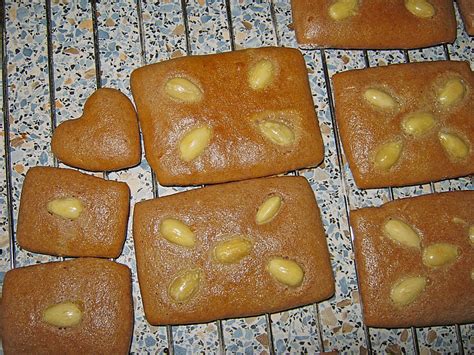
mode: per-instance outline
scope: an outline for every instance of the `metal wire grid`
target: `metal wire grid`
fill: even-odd
[[[10,268],[16,268],[15,242],[13,222],[12,193],[12,184],[11,169],[12,171],[10,134],[9,127],[10,118],[9,111],[8,71],[7,67],[8,61],[6,50],[6,25],[5,3],[1,0],[2,46],[2,80],[4,137],[5,157],[6,195],[8,207],[8,228],[10,248]],[[348,182],[344,167],[342,148],[335,119],[333,98],[327,59],[327,50],[321,49],[313,51],[319,51],[323,69],[328,101],[337,153],[337,161],[339,169],[344,201],[345,213],[348,222],[351,207],[350,203]],[[51,0],[45,0],[46,13],[49,91],[50,95],[49,100],[51,108],[51,129],[56,128],[55,91],[51,15]],[[102,87],[101,72],[101,63],[99,47],[97,16],[97,0],[90,0],[92,16],[96,86],[98,88]],[[148,64],[146,58],[147,51],[145,41],[142,13],[142,0],[136,0],[136,7],[140,34],[141,60],[142,65]],[[186,47],[186,55],[192,54],[189,35],[190,31],[187,12],[187,0],[180,0],[185,31]],[[236,49],[232,19],[232,5],[230,0],[225,0],[225,5],[231,51]],[[321,351],[328,350],[324,348],[318,305],[314,305],[316,325],[317,341]],[[265,316],[268,339],[268,350],[271,355],[275,353],[271,318],[268,313]],[[281,44],[274,1],[270,1],[271,18],[273,23],[275,39],[275,45],[280,46]],[[224,339],[222,323],[219,319],[216,323],[219,342],[219,353],[225,353],[226,347]],[[170,325],[166,329],[168,347],[167,353],[174,354],[173,329]],[[364,326],[366,348],[369,353],[373,353],[371,341],[370,328]],[[411,328],[413,343],[413,353],[418,354],[420,350],[417,337],[417,332],[416,328]],[[455,325],[459,353],[463,355],[464,349],[459,325]],[[154,197],[159,197],[159,188],[154,173],[150,172]],[[370,67],[369,52],[364,49],[363,54],[366,67]],[[449,60],[450,56],[448,46],[443,45],[445,58]],[[410,62],[409,51],[404,51],[405,62]],[[394,197],[393,189],[389,188],[387,193],[392,201]],[[430,191],[435,193],[435,185],[431,182]],[[58,162],[54,159],[53,165],[57,166]],[[298,176],[297,171],[290,173]],[[107,179],[107,172],[103,175]],[[352,230],[349,226],[352,237]]]

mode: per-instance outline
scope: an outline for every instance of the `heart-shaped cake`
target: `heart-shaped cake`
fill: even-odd
[[[134,107],[128,97],[117,90],[109,88],[101,88],[94,92],[86,101],[82,116],[62,123],[54,131],[51,144],[53,153],[59,160],[68,165],[91,171],[114,171],[137,165],[141,159],[140,141],[137,117]]]

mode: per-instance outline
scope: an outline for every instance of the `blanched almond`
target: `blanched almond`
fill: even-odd
[[[329,8],[329,14],[332,19],[338,21],[345,19],[356,14],[357,13],[358,1],[356,0],[338,0],[332,4]]]
[[[274,219],[278,213],[281,207],[282,201],[282,197],[278,195],[274,195],[267,198],[260,206],[257,212],[256,217],[256,223],[260,225],[267,223]]]
[[[214,256],[217,261],[221,263],[229,264],[234,263],[238,263],[242,259],[249,255],[251,251],[253,246],[251,241],[243,237],[238,236],[233,238],[219,243],[214,249]]]
[[[453,217],[452,220],[453,223],[457,224],[466,225],[467,223],[466,221],[458,217]]]
[[[454,159],[463,159],[469,155],[469,147],[464,141],[464,140],[457,135],[452,133],[440,132],[439,135],[439,139],[441,144],[450,157]]]
[[[423,112],[417,112],[409,115],[402,121],[402,127],[405,132],[410,135],[418,137],[423,135],[429,131],[434,127],[436,122],[434,117],[431,113]]]
[[[445,265],[454,262],[457,258],[459,254],[458,247],[454,245],[446,243],[438,243],[430,245],[423,250],[422,260],[425,265],[431,267],[437,267]]]
[[[76,220],[80,216],[83,211],[83,205],[81,201],[76,198],[67,197],[65,198],[61,198],[52,200],[47,203],[47,209],[49,212],[66,219]]]
[[[420,238],[413,228],[404,222],[398,219],[391,219],[385,223],[383,228],[385,233],[389,238],[402,245],[415,248],[420,248]]]
[[[390,297],[392,301],[396,306],[401,307],[405,306],[415,301],[418,297],[424,290],[426,286],[427,281],[425,277],[415,276],[417,277],[409,277],[401,279],[395,283],[391,290]]]
[[[385,170],[389,170],[392,166],[396,164],[400,157],[402,150],[403,146],[402,141],[395,141],[393,142],[385,143],[378,148],[375,157],[375,165],[378,169]]]
[[[205,126],[194,128],[184,135],[179,144],[180,156],[181,159],[186,162],[189,162],[201,155],[210,143],[211,138],[212,134],[212,128]]]
[[[49,324],[60,328],[73,327],[77,325],[81,322],[82,318],[82,312],[80,308],[76,303],[70,302],[63,302],[51,306],[44,310],[42,317],[43,321]]]
[[[423,18],[430,18],[434,16],[435,14],[435,9],[431,3],[426,0],[405,0],[405,6],[408,10],[409,12],[418,17]]]
[[[273,79],[274,75],[274,68],[273,64],[270,60],[266,59],[262,59],[250,68],[248,76],[248,81],[251,88],[255,90],[259,90],[263,89],[269,85]]]
[[[201,273],[199,269],[192,269],[184,272],[177,276],[170,284],[168,290],[169,295],[175,302],[182,303],[188,301],[197,291],[199,287],[200,283],[200,275]]]
[[[199,87],[186,78],[179,77],[175,77],[167,81],[165,85],[165,92],[171,97],[175,99],[186,103],[190,103],[197,102],[201,100],[203,95]]]
[[[303,280],[304,276],[304,272],[300,265],[292,260],[279,257],[273,257],[267,264],[267,269],[270,274],[279,282],[283,284],[291,287],[295,287],[300,286]]]
[[[281,122],[270,120],[266,120],[259,122],[258,126],[260,130],[266,138],[275,144],[282,146],[288,146],[294,143],[295,139],[295,135],[293,131],[285,124]]]
[[[383,91],[378,89],[370,88],[371,89],[367,89],[364,93],[364,98],[371,104],[379,108],[384,109],[393,109],[396,105],[397,104],[393,97],[387,93]]]
[[[453,105],[460,101],[464,97],[466,90],[466,88],[463,82],[458,78],[454,78],[449,80],[448,80],[441,90],[438,97],[439,102],[445,107]]]
[[[173,218],[168,218],[163,220],[160,224],[160,232],[162,236],[170,242],[184,247],[194,247],[195,243],[195,235],[191,229],[185,224],[181,221]]]

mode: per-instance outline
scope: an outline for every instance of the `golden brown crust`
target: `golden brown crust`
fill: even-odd
[[[448,61],[405,64],[351,71],[336,74],[333,78],[337,120],[345,153],[358,188],[367,188],[410,185],[474,174],[474,122],[472,118],[474,95],[474,76],[467,62],[457,62]],[[408,114],[421,111],[432,113],[436,122],[434,128],[420,137],[409,136],[402,131],[401,123]],[[466,92],[461,102],[447,109],[443,108],[436,100],[440,87],[450,78],[460,78],[466,86]],[[374,165],[374,156],[377,149],[381,144],[398,140],[402,142],[402,153],[397,163],[387,170],[377,169]],[[462,159],[451,159],[441,145],[438,136],[440,132],[456,133],[470,146],[468,156]],[[398,102],[398,109],[386,111],[372,107],[364,98],[364,91],[369,88],[380,89],[392,95]]]
[[[354,230],[355,255],[363,307],[365,325],[377,327],[397,327],[440,325],[460,323],[469,323],[474,321],[474,307],[472,303],[472,295],[474,291],[474,284],[471,273],[474,268],[474,249],[469,240],[469,226],[474,226],[474,216],[470,207],[474,202],[474,191],[464,191],[428,195],[400,200],[388,203],[379,208],[365,208],[351,212],[351,224]],[[401,277],[406,276],[423,276],[429,278],[424,292],[413,302],[404,308],[396,308],[389,298],[392,285]],[[389,218],[398,218],[407,223],[421,234],[421,249],[404,247],[387,238],[382,230],[383,225]],[[422,250],[427,246],[441,242],[453,244],[459,247],[461,251],[458,259],[454,263],[433,269],[424,265],[422,261]]]
[[[114,258],[120,255],[126,235],[126,231],[129,209],[130,190],[124,182],[108,181],[72,170],[48,167],[33,167],[28,172],[24,181],[20,203],[17,237],[17,241],[22,248],[35,252],[63,256],[91,256],[109,258]],[[74,220],[66,219],[49,212],[46,207],[49,201],[67,197],[77,198],[82,202],[84,209],[80,216]]]
[[[107,353],[128,354],[133,328],[133,309],[131,291],[131,272],[126,266],[106,260],[82,258],[77,260],[37,265],[11,270],[5,276],[3,287],[2,312],[0,318],[0,326],[2,330],[2,341],[5,354],[49,354],[53,353],[72,354]],[[43,312],[48,306],[68,301],[81,303],[83,314],[81,324],[70,328],[57,328],[46,323],[42,319]]]
[[[84,107],[83,115],[77,119],[68,120],[59,125],[55,130],[52,139],[51,147],[54,155],[61,161],[68,165],[91,171],[110,171],[122,169],[137,165],[140,161],[141,157],[140,141],[137,116],[134,107],[128,98],[118,90],[107,88],[101,88],[94,92],[87,100]]]
[[[278,311],[323,300],[334,294],[334,283],[325,236],[314,194],[306,180],[301,177],[278,177],[252,180],[221,185],[212,186],[138,203],[135,207],[133,228],[139,281],[147,320],[152,324],[178,324],[204,322],[219,319],[253,315]],[[294,288],[285,287],[270,276],[265,268],[269,256],[280,256],[296,260],[304,268],[305,275],[302,286]],[[219,264],[212,258],[212,251],[216,243],[235,234],[241,234],[253,241],[252,253],[237,264]],[[188,302],[181,304],[173,302],[167,294],[168,285],[177,273],[190,268],[200,268],[202,272],[202,283],[197,292]],[[177,218],[189,225],[196,235],[197,242],[194,248],[188,249],[170,243],[159,234],[160,220],[170,217]],[[277,216],[268,224],[256,225],[255,216],[259,205],[271,194],[282,195],[283,203]]]
[[[463,18],[464,24],[466,31],[470,36],[474,36],[474,2],[471,0],[457,0],[462,18]]]
[[[378,49],[405,49],[431,46],[436,44],[452,42],[456,39],[456,23],[453,5],[451,0],[428,0],[435,8],[436,14],[431,18],[419,18],[411,14],[405,7],[403,0],[374,0],[366,1],[359,0],[359,7],[356,15],[343,20],[335,21],[329,16],[328,9],[336,1],[318,0],[292,0],[293,23],[295,28],[297,41],[303,47],[357,48]]]
[[[132,73],[131,86],[144,138],[145,150],[148,162],[157,174],[159,182],[164,185],[188,185],[231,181],[276,174],[299,168],[319,165],[323,158],[323,146],[308,81],[305,63],[298,50],[285,48],[260,48],[213,55],[183,57],[139,68]],[[296,143],[287,147],[278,146],[265,139],[259,131],[256,122],[270,112],[283,112],[277,116],[296,132]],[[210,144],[199,157],[189,162],[182,161],[179,157],[178,143],[190,128],[207,124],[213,130]],[[164,88],[168,79],[183,76],[197,85],[203,91],[203,100],[197,103],[181,103],[166,94]],[[269,59],[275,67],[275,76],[268,87],[258,91],[250,89],[247,79],[249,69],[261,59]]]

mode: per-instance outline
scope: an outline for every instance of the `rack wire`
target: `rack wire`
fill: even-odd
[[[195,7],[207,7],[214,11],[222,11],[213,31],[219,32],[225,25],[228,39],[223,41],[227,50],[235,50],[247,46],[237,37],[243,33],[237,26],[246,21],[252,26],[262,25],[256,20],[252,20],[252,16],[261,16],[260,9],[266,10],[266,31],[272,32],[270,37],[248,42],[248,46],[274,45],[279,46],[295,46],[294,40],[287,39],[292,33],[290,27],[289,0],[258,1],[216,0],[190,0],[150,2],[143,0],[117,2],[133,10],[136,17],[136,30],[138,34],[138,54],[139,62],[135,67],[148,64],[157,57],[152,53],[154,46],[147,42],[146,26],[150,22],[144,17],[151,15],[144,8],[162,8],[179,4],[184,40],[184,55],[203,54],[202,49],[195,51],[192,37],[196,28]],[[8,51],[9,47],[15,47],[13,34],[8,31],[9,25],[13,20],[13,9],[40,7],[44,10],[46,45],[48,93],[50,136],[58,123],[57,110],[58,77],[55,73],[55,46],[59,46],[53,34],[61,32],[54,24],[54,9],[63,4],[60,0],[52,4],[51,0],[8,2],[1,0],[2,49],[2,88],[4,147],[4,167],[2,174],[4,201],[2,211],[8,237],[8,256],[1,258],[3,271],[23,265],[24,254],[15,244],[15,206],[18,202],[18,191],[21,185],[21,178],[16,175],[12,155],[17,153],[12,145],[12,106],[10,102],[16,94],[9,79],[12,60],[9,56],[16,51]],[[245,345],[244,340],[240,341],[241,347],[235,348],[234,340],[228,338],[236,332],[230,332],[226,321],[215,321],[212,326],[217,341],[210,347],[197,348],[179,345],[176,335],[178,326],[167,326],[164,330],[142,325],[157,339],[156,349],[170,354],[199,351],[224,353],[229,352],[252,352],[259,349],[271,354],[295,351],[302,352],[331,351],[376,353],[389,349],[380,345],[374,346],[372,339],[374,330],[361,324],[354,326],[354,331],[348,333],[347,340],[332,341],[327,333],[334,330],[329,328],[323,314],[329,307],[311,306],[311,331],[306,324],[305,333],[297,334],[306,339],[306,343],[298,348],[281,347],[281,335],[271,315],[267,314],[263,317],[263,323],[257,321],[256,326],[266,340],[260,337],[258,345]],[[306,58],[308,66],[315,65],[321,69],[322,77],[321,87],[323,99],[315,102],[317,111],[327,103],[328,125],[332,130],[326,134],[327,147],[334,143],[335,164],[339,173],[336,177],[342,193],[342,213],[340,219],[348,222],[351,208],[358,207],[351,204],[351,195],[354,191],[344,158],[334,113],[334,105],[330,77],[333,70],[329,62],[334,50],[316,49],[302,51]],[[88,54],[93,58],[95,89],[106,85],[103,77],[104,59],[101,55],[101,33],[107,30],[100,21],[101,12],[115,2],[90,0],[86,4],[91,23],[90,36],[92,45]],[[454,329],[457,354],[474,351],[473,339],[474,325],[468,325],[467,336],[463,336],[461,327],[455,324]],[[154,199],[161,196],[160,191],[174,194],[159,185],[153,172],[146,165],[143,169]],[[421,350],[417,328],[410,328],[411,348],[406,348],[404,341],[400,342],[400,352],[419,354]],[[147,334],[134,335],[131,352],[145,352],[151,348],[142,339]],[[371,67],[370,58],[374,51],[346,51],[345,55],[362,55],[364,67]],[[449,60],[453,50],[457,55],[460,50],[443,45],[444,59]],[[341,229],[349,232],[349,236],[353,235],[348,223],[337,221]],[[393,189],[384,191],[390,200],[396,198]],[[410,62],[410,51],[403,51],[404,62]],[[134,260],[118,260],[127,264],[134,270]],[[461,187],[473,189],[472,178]],[[320,183],[316,178],[312,184],[316,194]],[[120,179],[121,176],[104,173],[104,177]],[[60,165],[52,156],[48,162],[54,166]],[[429,192],[436,192],[436,184],[430,183]],[[222,47],[210,45],[214,51],[221,51]],[[363,338],[357,335],[358,328],[362,328]],[[472,65],[472,38],[469,44]],[[136,303],[142,301],[136,290]],[[164,29],[169,25],[164,22],[159,26]],[[242,325],[237,324],[237,330],[245,330]],[[292,327],[290,323],[282,325],[288,329]],[[308,62],[308,58],[315,60],[316,64]],[[159,341],[164,335],[165,343]],[[297,175],[301,173],[297,171],[290,174]],[[30,253],[27,258],[35,258]],[[142,316],[140,324],[145,323]]]

